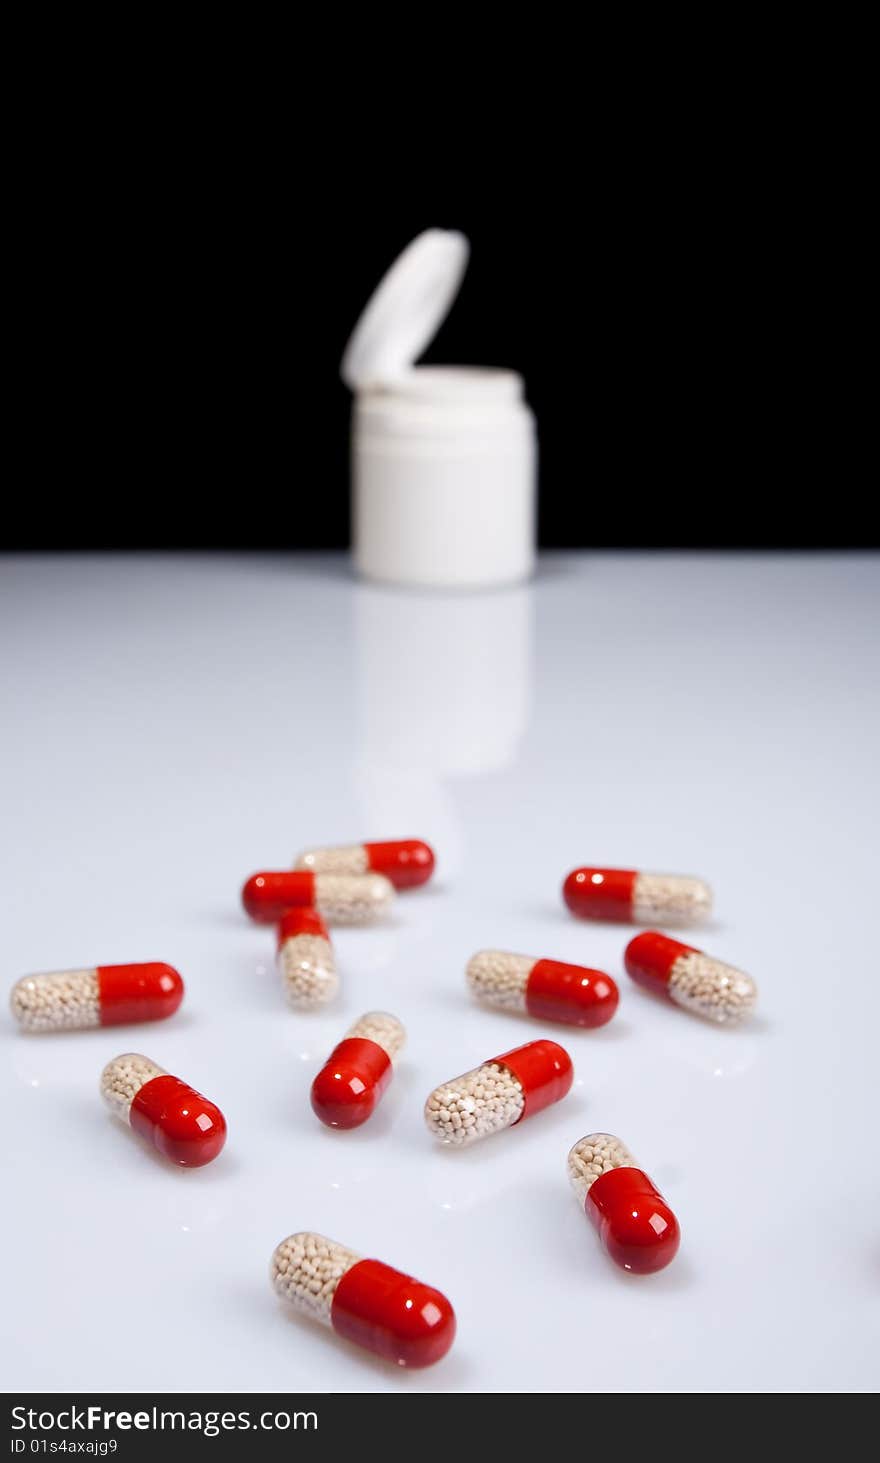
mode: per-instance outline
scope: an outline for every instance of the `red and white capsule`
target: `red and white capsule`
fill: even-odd
[[[393,1073],[393,1062],[405,1042],[406,1031],[398,1018],[386,1012],[370,1012],[360,1018],[334,1050],[312,1084],[311,1105],[317,1117],[327,1126],[343,1129],[359,1127],[369,1119],[391,1082]]]
[[[488,949],[475,954],[466,967],[466,977],[471,990],[478,999],[495,1007],[528,1014],[533,1017],[588,1028],[600,1027],[610,1021],[618,1006],[619,994],[617,986],[611,977],[600,971],[561,962]]]
[[[572,870],[563,884],[563,898],[570,911],[579,917],[598,920],[641,923],[691,924],[706,919],[712,908],[712,890],[703,880],[690,876],[645,873],[629,870],[583,867]]]
[[[408,839],[311,849],[301,852],[293,865],[296,870],[310,870],[317,874],[362,875],[371,871],[386,876],[398,891],[421,886],[431,878],[435,865],[435,856],[430,846],[422,840]]]
[[[297,1233],[280,1242],[272,1257],[270,1279],[275,1292],[297,1310],[399,1367],[421,1368],[437,1362],[448,1353],[455,1337],[456,1323],[453,1308],[443,1293],[381,1262],[362,1258],[346,1247],[315,1233]]]
[[[184,993],[183,979],[174,968],[164,963],[139,963],[23,976],[12,988],[10,1005],[14,1016],[24,1030],[37,1032],[82,1029],[159,1020],[171,1016],[180,1006]]]
[[[629,942],[624,955],[627,972],[636,983],[651,991],[664,995],[676,1004],[705,1018],[721,1024],[736,1023],[751,1013],[757,998],[757,989],[751,977],[739,970],[656,931],[646,931]]]
[[[325,922],[316,909],[306,907],[288,910],[280,922],[278,938],[278,963],[288,1002],[295,1009],[305,1011],[315,1010],[332,1000],[337,992],[339,983],[333,950]]]
[[[179,1079],[170,1075],[146,1056],[128,1052],[106,1064],[101,1077],[101,1094],[112,1111],[174,1164],[186,1167],[204,1166],[218,1156],[226,1140],[226,1122],[218,1107]]]
[[[242,890],[242,901],[247,914],[258,923],[278,923],[290,909],[308,907],[315,908],[329,924],[350,925],[368,924],[384,916],[390,908],[394,898],[394,889],[389,880],[380,874],[347,875],[317,874],[307,871],[261,871],[248,879]]]
[[[634,1274],[649,1274],[665,1268],[675,1256],[679,1247],[680,1233],[677,1218],[647,1175],[637,1167],[632,1156],[619,1139],[603,1132],[583,1137],[568,1154],[569,1178],[579,1202],[599,1234],[603,1247],[616,1264]]]
[[[440,1142],[448,1145],[463,1146],[512,1126],[565,1097],[573,1084],[573,1067],[568,1053],[552,1040],[542,1039],[518,1047],[435,1089],[425,1104],[425,1120],[431,1135]]]

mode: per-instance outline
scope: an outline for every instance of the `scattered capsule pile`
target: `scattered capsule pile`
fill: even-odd
[[[284,998],[296,1012],[319,1011],[335,999],[341,985],[328,925],[367,925],[387,915],[398,892],[423,886],[434,872],[434,853],[425,841],[410,839],[308,849],[299,855],[292,870],[261,872],[249,877],[241,893],[244,909],[254,922],[277,926],[277,960]],[[271,1260],[271,1284],[279,1296],[301,1312],[398,1366],[419,1368],[441,1360],[453,1343],[456,1325],[453,1308],[442,1293],[374,1259],[365,1259],[336,1241],[303,1231],[280,1242]],[[558,1042],[539,1036],[433,1088],[423,1111],[428,1132],[441,1145],[460,1148],[511,1128],[566,1098],[575,1076],[570,1055]],[[675,1214],[619,1137],[595,1132],[578,1140],[568,1152],[567,1171],[575,1195],[611,1260],[633,1275],[656,1272],[672,1262],[680,1243]],[[176,1012],[185,996],[182,978],[170,964],[144,963],[70,970],[22,977],[11,989],[12,1014],[26,1033],[56,1032],[164,1020]],[[217,1159],[226,1142],[226,1122],[219,1107],[146,1056],[127,1052],[108,1061],[100,1076],[100,1093],[112,1113],[173,1164],[194,1169]],[[613,1019],[620,999],[616,981],[603,971],[542,957],[491,949],[476,952],[466,964],[466,984],[481,1004],[536,1020],[590,1030]],[[631,938],[623,954],[623,966],[635,984],[688,1012],[720,1024],[736,1023],[751,1013],[757,996],[753,980],[744,972],[654,929]],[[398,1016],[377,1009],[360,1017],[335,1046],[311,1085],[311,1106],[320,1123],[339,1131],[368,1122],[389,1086],[407,1034]],[[578,919],[689,926],[711,911],[712,892],[701,878],[584,866],[570,872],[563,885],[563,901]]]

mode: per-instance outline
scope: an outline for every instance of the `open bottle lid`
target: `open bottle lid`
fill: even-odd
[[[341,364],[341,377],[355,391],[389,383],[407,374],[426,348],[448,312],[459,289],[469,258],[469,240],[458,231],[430,229],[417,236],[397,258],[380,282],[361,315],[348,342]]]

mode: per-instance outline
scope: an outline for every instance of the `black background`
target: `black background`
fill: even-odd
[[[6,549],[341,547],[348,543],[348,395],[337,368],[350,329],[376,282],[401,248],[425,226],[457,227],[469,235],[473,250],[463,289],[424,360],[512,367],[524,374],[541,444],[540,542],[548,547],[858,547],[872,543],[852,433],[840,414],[841,355],[811,261],[797,244],[805,223],[799,202],[773,175],[705,159],[674,171],[649,157],[638,177],[579,178],[552,198],[487,191],[482,203],[438,197],[435,203],[390,190],[369,205],[343,183],[333,195],[239,167],[232,181],[204,168],[145,171],[146,164],[84,181],[61,156],[55,178],[54,228],[19,222],[29,273],[20,293],[28,325],[16,364],[12,407],[24,440],[1,540]]]

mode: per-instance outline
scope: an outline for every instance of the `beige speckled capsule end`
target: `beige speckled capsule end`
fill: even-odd
[[[384,875],[373,873],[355,875],[319,874],[315,876],[315,908],[329,923],[341,925],[369,924],[385,916],[390,909],[394,899],[394,887]]]
[[[691,951],[676,959],[670,970],[667,988],[669,996],[676,1004],[696,1014],[720,1024],[734,1024],[750,1014],[757,1000],[757,989],[751,977],[741,971],[699,951]]]
[[[638,873],[634,882],[630,917],[633,922],[642,924],[691,925],[705,920],[711,912],[713,898],[710,886],[699,878],[688,876]]]
[[[369,1012],[358,1019],[346,1034],[346,1039],[358,1038],[372,1041],[381,1046],[393,1063],[404,1044],[406,1039],[405,1028],[396,1016],[385,1012]]]
[[[611,1169],[637,1167],[633,1156],[621,1141],[612,1135],[604,1133],[593,1133],[579,1140],[569,1151],[567,1163],[570,1183],[582,1207],[587,1194],[594,1181]]]
[[[166,1075],[165,1070],[143,1055],[135,1053],[126,1053],[115,1058],[104,1067],[100,1081],[101,1095],[112,1111],[124,1121],[128,1122],[131,1105],[139,1090],[148,1082],[159,1076]]]
[[[100,1001],[98,972],[95,968],[24,976],[12,988],[10,1002],[12,1014],[24,1031],[43,1032],[95,1028],[100,1025]]]
[[[484,1003],[500,1008],[521,1012],[526,1011],[526,992],[529,976],[536,962],[536,957],[520,955],[496,950],[485,950],[473,955],[466,968],[466,979],[473,994]]]
[[[332,1000],[338,991],[339,982],[333,949],[329,941],[318,935],[304,933],[285,939],[278,950],[278,963],[288,1003],[295,1009],[305,1011],[317,1009]]]
[[[360,875],[366,874],[369,870],[367,849],[362,845],[350,845],[321,848],[303,851],[297,857],[293,866],[295,870],[309,870],[317,874]]]
[[[424,1115],[429,1132],[438,1141],[447,1145],[462,1146],[512,1126],[522,1117],[525,1101],[521,1084],[511,1071],[496,1062],[483,1065],[437,1088],[428,1098]]]
[[[340,1278],[362,1258],[343,1246],[314,1233],[303,1232],[291,1235],[280,1243],[273,1254],[270,1269],[270,1279],[275,1292],[301,1312],[329,1327],[331,1323],[331,1309],[336,1288]]]

